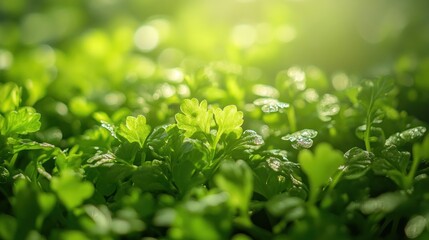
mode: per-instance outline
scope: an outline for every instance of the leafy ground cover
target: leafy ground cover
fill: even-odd
[[[427,110],[428,98],[428,61],[418,56],[400,55],[382,71],[363,70],[361,74],[333,71],[305,64],[281,64],[283,58],[275,53],[283,49],[280,41],[268,44],[247,42],[238,32],[248,37],[250,25],[238,25],[220,53],[228,57],[218,60],[217,42],[206,38],[187,48],[186,40],[168,32],[175,28],[185,30],[191,25],[195,34],[202,30],[197,21],[188,20],[189,6],[175,9],[179,4],[164,8],[152,1],[141,5],[136,1],[115,5],[115,1],[90,1],[58,3],[47,1],[37,7],[16,0],[16,3],[0,3],[0,108],[0,239],[236,239],[429,239],[429,143]],[[260,15],[288,9],[276,1],[269,2]],[[420,31],[417,18],[409,20],[410,32]],[[147,6],[167,16],[148,16]],[[146,37],[155,32],[156,42],[140,39],[142,31]],[[261,16],[272,26],[280,19]],[[62,29],[49,32],[61,19]],[[93,21],[100,25],[90,26],[82,24]],[[213,36],[223,31],[219,25]],[[202,49],[209,49],[199,55],[194,54]],[[281,67],[265,66],[269,62]]]

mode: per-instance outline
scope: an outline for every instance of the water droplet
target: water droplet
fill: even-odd
[[[309,148],[313,145],[313,140],[310,138],[298,137],[296,141],[292,143],[292,147],[296,149]]]
[[[317,136],[318,132],[314,130],[310,129],[304,129],[299,131],[298,131],[291,134],[286,135],[281,138],[283,140],[291,141],[295,141],[300,137],[309,138],[313,138]]]
[[[284,176],[280,175],[277,176],[278,182],[284,183],[286,180],[286,178]]]
[[[401,146],[416,139],[421,137],[425,134],[426,130],[426,128],[421,126],[413,128],[412,128],[399,133],[396,133],[392,135],[386,140],[385,145],[392,145]]]
[[[374,158],[374,154],[371,152],[366,151],[356,147],[353,148],[349,150],[345,153],[344,152],[344,157],[349,160],[350,159],[352,159],[354,157],[359,156],[359,158],[371,159]]]
[[[317,107],[317,111],[320,119],[323,121],[330,121],[332,116],[333,116],[339,113],[340,107],[338,99],[336,96],[329,94],[325,94],[322,98]]]
[[[426,128],[421,126],[415,128],[409,129],[400,133],[400,137],[405,140],[407,141],[411,141],[412,140],[423,136],[426,131]]]
[[[263,145],[264,143],[264,142],[263,138],[259,135],[255,135],[255,137],[253,139],[253,143],[256,145]]]
[[[287,103],[282,102],[278,102],[277,105],[279,109],[289,108],[287,107],[291,106]]]
[[[310,129],[304,129],[300,131],[300,135],[303,137],[309,138],[313,138],[317,136],[317,131]]]
[[[111,136],[112,136],[117,139],[119,138],[117,137],[114,125],[111,124],[103,120],[101,120],[101,126],[110,132]]]
[[[262,105],[261,109],[263,112],[268,113],[278,112],[279,109],[277,105],[268,104],[263,106]]]
[[[271,157],[266,160],[266,161],[268,165],[272,170],[276,171],[276,172],[280,170],[281,165],[281,161],[280,160],[276,158]]]
[[[282,111],[282,109],[287,108],[290,106],[288,103],[278,101],[277,99],[271,98],[258,98],[260,99],[256,99],[253,103],[258,106],[262,106],[261,109],[262,111],[266,113],[270,113]]]
[[[242,138],[248,142],[255,146],[259,146],[264,144],[264,142],[263,138],[259,134],[252,130],[245,130],[242,135]]]
[[[293,142],[296,141],[296,136],[292,134],[288,134],[288,135],[282,137],[281,139],[284,140]]]
[[[317,135],[317,131],[310,129],[303,129],[303,130],[284,136],[280,139],[284,140],[289,141],[292,143],[292,147],[296,149],[306,148],[310,148],[313,144],[313,142],[312,138],[316,137]]]

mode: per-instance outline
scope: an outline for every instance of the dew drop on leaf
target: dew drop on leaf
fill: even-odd
[[[280,160],[276,158],[271,157],[266,160],[266,161],[268,165],[272,170],[276,171],[276,172],[280,170],[281,164]]]
[[[292,143],[292,147],[296,149],[309,148],[313,145],[313,140],[311,138],[299,137],[298,137],[296,141]]]
[[[303,129],[303,130],[284,136],[280,139],[284,140],[289,141],[292,143],[292,147],[296,149],[309,148],[313,145],[313,140],[311,139],[317,136],[317,131],[310,129]]]
[[[263,145],[264,143],[264,142],[263,138],[259,135],[258,136],[257,133],[253,139],[253,143],[256,145]]]
[[[313,138],[317,136],[317,131],[310,129],[305,129],[300,131],[300,135],[303,137],[309,138]]]
[[[282,137],[281,139],[284,140],[293,142],[297,140],[295,139],[297,139],[295,135],[291,134],[289,134],[287,135]]]
[[[290,105],[287,103],[282,102],[278,102],[277,105],[280,109],[288,108]]]
[[[269,104],[262,106],[261,109],[263,112],[268,113],[278,112],[279,109],[277,105]]]
[[[402,132],[396,133],[392,135],[386,140],[385,145],[392,145],[401,146],[416,139],[421,137],[425,134],[426,130],[426,128],[422,126],[421,126],[413,128],[409,129],[408,129]]]
[[[420,126],[415,128],[409,129],[400,133],[400,137],[405,140],[407,141],[411,141],[412,140],[423,136],[426,131],[426,128]]]
[[[286,179],[284,176],[280,175],[278,175],[277,178],[278,182],[283,183],[287,180]]]
[[[277,99],[271,98],[258,98],[260,99],[256,99],[253,103],[258,106],[261,106],[261,110],[266,113],[269,113],[278,112],[285,108],[289,108],[287,107],[291,106],[287,103],[278,101]]]

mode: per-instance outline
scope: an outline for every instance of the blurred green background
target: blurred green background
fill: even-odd
[[[199,65],[215,61],[224,61],[249,68],[249,78],[264,83],[272,84],[277,73],[292,66],[316,66],[330,76],[339,72],[363,77],[384,74],[395,75],[405,90],[401,92],[402,108],[409,108],[412,113],[427,119],[422,110],[427,107],[428,98],[424,93],[429,90],[429,61],[427,57],[429,50],[429,1],[421,0],[410,1],[396,0],[283,0],[183,0],[179,1],[157,0],[43,0],[35,1],[17,0],[9,1],[0,1],[0,81],[17,81],[27,89],[26,104],[31,105],[43,98],[47,92],[56,99],[68,103],[73,96],[90,96],[122,89],[135,81],[150,82],[167,80],[179,82]],[[113,92],[112,99],[119,101],[121,97]]]
[[[274,70],[292,64],[314,64],[328,71],[342,70],[360,73],[392,66],[397,59],[404,55],[416,57],[426,56],[428,52],[429,28],[428,1],[378,0],[251,0],[221,0],[217,1],[195,0],[170,1],[166,0],[117,0],[63,1],[45,0],[37,1],[16,0],[0,2],[0,47],[14,51],[41,44],[47,44],[53,47],[64,48],[73,44],[76,39],[88,36],[88,51],[116,51],[107,42],[116,40],[119,47],[130,50],[141,50],[145,55],[158,56],[167,48],[180,49],[181,54],[190,55],[209,60],[224,59]],[[141,26],[147,27],[138,31]]]

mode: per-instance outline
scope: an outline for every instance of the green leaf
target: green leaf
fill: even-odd
[[[406,174],[407,167],[410,161],[410,152],[405,152],[399,151],[395,145],[389,145],[381,151],[381,156],[374,159],[374,160],[371,166],[374,172],[379,175],[383,175],[391,179],[399,186],[403,188],[406,187],[406,178],[407,172]]]
[[[6,114],[2,124],[1,135],[21,134],[26,134],[38,131],[40,129],[41,125],[40,119],[41,115],[35,111],[35,109],[31,107],[25,107],[18,109],[18,111],[12,111]]]
[[[341,171],[343,171],[343,177],[347,179],[357,179],[363,176],[370,168],[371,163],[374,158],[374,154],[370,152],[361,149],[357,147],[354,147],[348,151],[344,154],[345,160],[346,158],[345,164],[340,167]]]
[[[184,142],[180,151],[178,151],[179,155],[173,158],[171,165],[172,177],[175,184],[179,190],[182,195],[191,189],[197,186],[200,186],[207,180],[203,173],[203,169],[210,163],[207,159],[208,153],[203,150],[205,150],[200,141],[191,139]],[[209,171],[213,169],[210,167]]]
[[[229,201],[232,207],[240,210],[242,214],[246,215],[248,210],[249,203],[252,196],[253,188],[253,177],[252,172],[249,166],[242,160],[238,160],[237,162],[229,161],[224,161],[220,167],[219,172],[215,175],[214,180],[216,185],[222,190],[228,193],[230,198]]]
[[[125,161],[117,158],[114,154],[107,153],[105,154],[99,154],[88,160],[87,159],[86,171],[87,175],[91,174],[96,176],[96,179],[94,181],[98,192],[105,196],[111,195],[118,187],[121,181],[125,178],[131,176],[134,171],[137,167],[128,163]]]
[[[236,159],[243,159],[248,158],[250,154],[251,154],[257,150],[263,145],[264,145],[264,141],[262,137],[254,131],[252,130],[245,130],[239,139],[232,139],[232,142],[228,137],[226,141],[229,141],[229,143],[225,148],[225,152],[229,153],[232,156]]]
[[[276,217],[283,217],[285,220],[290,221],[296,220],[304,216],[306,211],[305,206],[305,202],[301,198],[289,196],[288,194],[281,194],[271,198],[266,204],[266,208],[270,214]]]
[[[386,140],[385,145],[394,145],[398,147],[400,147],[421,137],[424,136],[425,132],[426,132],[426,128],[422,126],[421,126],[413,128],[409,129],[408,129],[404,131],[396,133],[392,135]]]
[[[170,180],[171,174],[169,170],[169,166],[164,162],[154,160],[149,162],[144,162],[142,166],[137,170],[133,173],[132,180],[135,186],[139,188],[143,191],[154,192],[172,192],[174,188]]]
[[[6,240],[12,240],[14,239],[14,235],[17,227],[17,222],[15,218],[9,215],[4,214],[0,214],[0,238]]]
[[[236,133],[236,138],[240,137],[242,130],[241,126],[243,123],[243,114],[241,111],[237,111],[237,107],[234,105],[228,105],[230,106],[226,106],[224,109],[216,108],[215,108],[213,112],[215,121],[218,126],[218,131],[217,135],[228,134],[232,132]]]
[[[368,80],[362,83],[363,87],[359,93],[358,97],[366,108],[371,111],[372,111],[377,104],[386,97],[386,96],[394,87],[393,80],[394,79],[386,77],[382,77],[384,78],[379,78],[372,80]]]
[[[27,139],[19,139],[11,138],[11,137],[7,139],[7,144],[12,147],[12,153],[16,153],[21,151],[30,150],[45,150],[47,151],[56,149],[55,146],[48,143],[41,143]]]
[[[311,151],[306,149],[302,150],[299,154],[298,159],[304,172],[305,172],[308,177],[310,186],[310,202],[314,203],[319,192],[321,187],[327,183],[331,177],[344,162],[343,154],[339,151],[334,149],[327,143],[322,143],[316,146],[314,155]]]
[[[407,196],[402,192],[388,192],[378,196],[375,198],[371,198],[363,202],[360,207],[361,211],[365,214],[375,214],[373,213],[385,214],[393,211],[396,209],[407,200]]]
[[[181,105],[180,108],[182,112],[175,115],[176,120],[178,128],[184,130],[186,137],[190,137],[196,133],[201,132],[205,134],[210,134],[210,130],[211,124],[213,120],[213,115],[212,111],[207,109],[207,101],[203,100],[200,104],[197,99],[194,98],[190,100],[186,98]]]
[[[21,88],[16,85],[17,84],[10,82],[8,82],[4,84],[0,84],[0,112],[6,113],[7,112],[14,110],[19,106],[21,99]]]
[[[151,154],[158,159],[165,160],[170,163],[172,159],[178,156],[180,151],[181,151],[184,138],[177,126],[173,124],[165,125],[156,127],[147,139],[147,147],[151,150]]]
[[[82,232],[77,230],[65,230],[67,231],[62,231],[58,236],[60,240],[90,240],[90,238],[85,235],[86,234]]]
[[[41,215],[41,210],[39,205],[37,201],[38,192],[35,186],[30,182],[26,179],[20,179],[13,185],[13,190],[15,199],[13,202],[13,211],[16,217],[17,221],[17,226],[15,234],[14,239],[26,239],[30,231],[36,228],[37,218]]]
[[[385,144],[385,137],[383,129],[378,127],[371,126],[371,128],[369,131],[370,136],[369,141],[374,143],[378,143],[380,146],[384,146],[382,145]],[[355,129],[355,136],[362,140],[365,140],[365,134],[367,130],[366,125],[361,125]]]
[[[121,124],[118,130],[118,134],[125,138],[126,139],[131,143],[135,142],[138,143],[141,148],[142,148],[145,142],[145,141],[151,130],[150,126],[146,124],[146,118],[142,115],[137,116],[139,117],[133,117],[131,116],[127,117],[125,123]]]
[[[81,205],[84,201],[92,196],[94,192],[94,187],[91,183],[86,181],[82,181],[82,178],[76,173],[73,170],[67,169],[61,172],[60,176],[52,178],[51,183],[51,188],[57,193],[58,197],[61,201],[66,207],[66,208],[70,210]]]
[[[171,218],[174,213],[173,226],[169,229],[169,239],[228,239],[231,233],[232,227],[233,212],[228,206],[228,195],[223,192],[220,193],[216,192],[214,193],[209,193],[196,201],[192,199],[185,202],[176,208],[177,211],[164,213],[164,218]]]
[[[252,168],[254,173],[254,191],[269,199],[274,196],[280,193],[287,191],[291,193],[301,188],[303,184],[296,177],[298,174],[299,167],[297,163],[292,162],[285,158],[280,158],[277,156],[269,156],[274,154],[268,153],[263,159],[263,161],[256,167]]]

